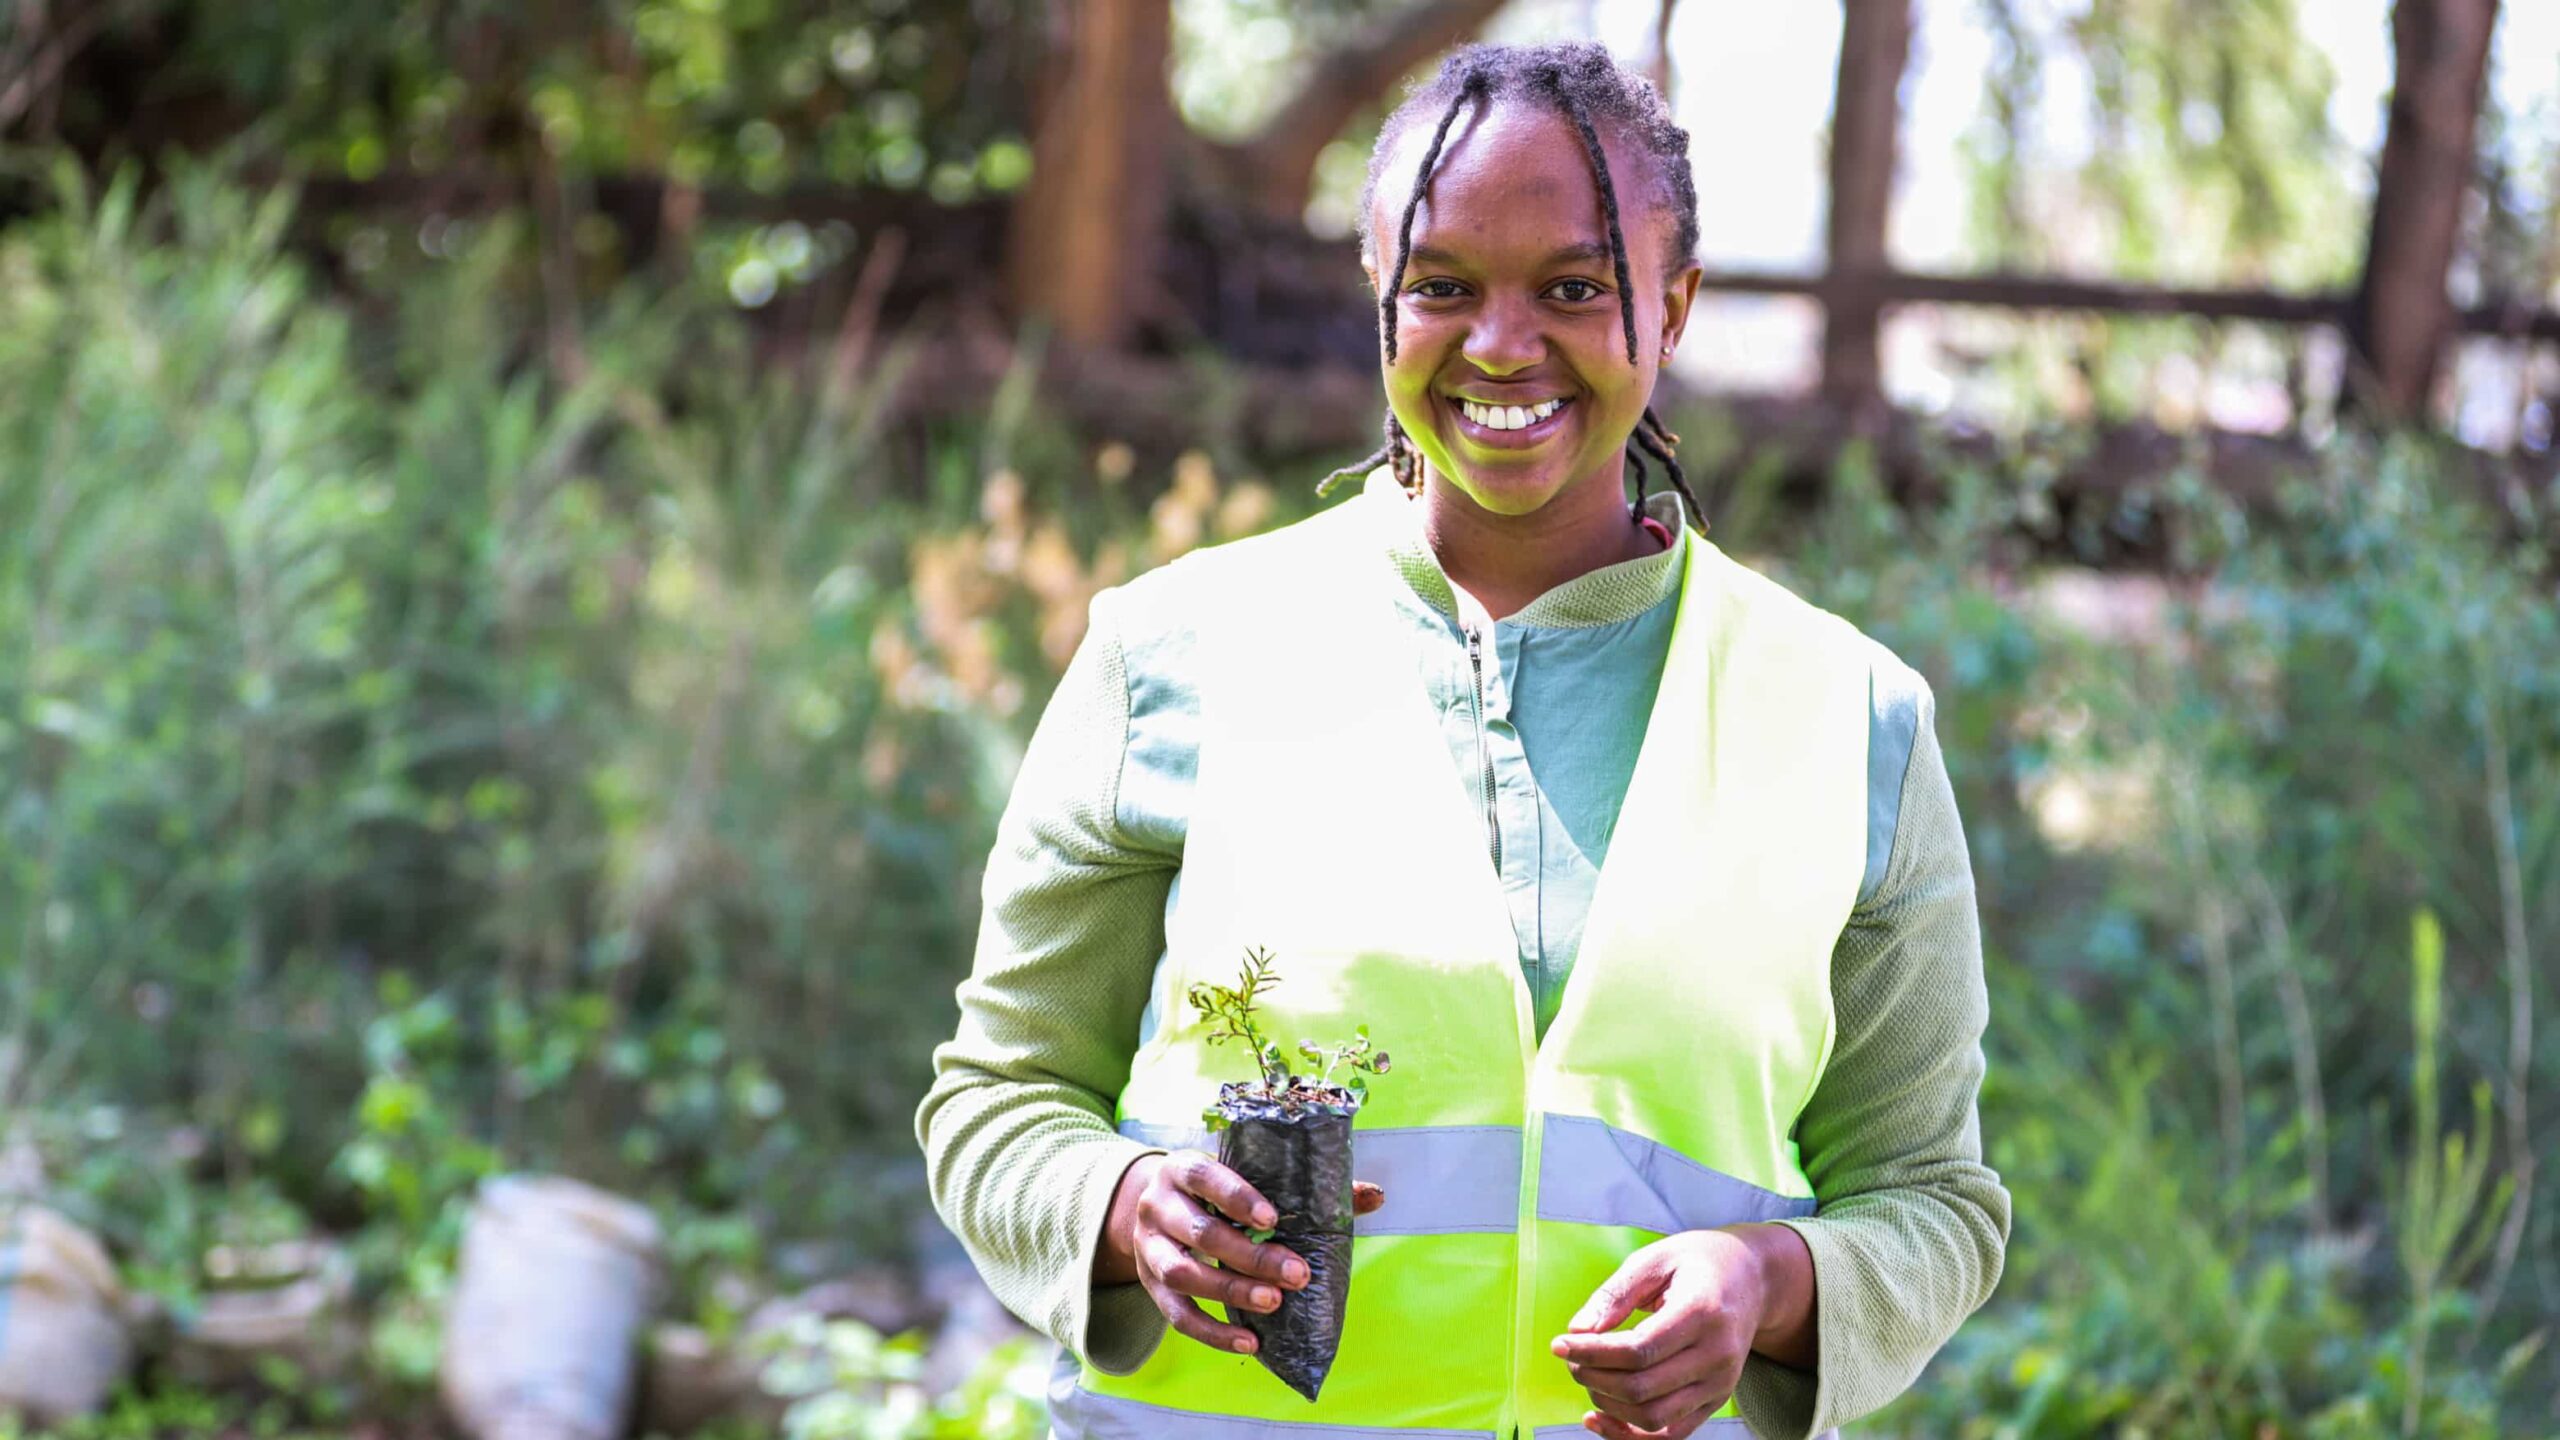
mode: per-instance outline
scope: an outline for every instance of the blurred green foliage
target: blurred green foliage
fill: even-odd
[[[622,289],[585,315],[574,370],[545,362],[523,231],[497,222],[442,255],[397,255],[337,294],[281,246],[285,203],[182,168],[155,192],[61,174],[53,207],[0,233],[0,813],[0,1106],[48,1164],[66,1208],[107,1233],[137,1280],[182,1300],[226,1225],[354,1232],[386,1388],[424,1384],[462,1196],[491,1168],[559,1168],[646,1198],[670,1218],[681,1310],[719,1329],[723,1277],[787,1284],[786,1247],[820,1241],[826,1266],[895,1247],[918,1200],[908,1126],[970,951],[976,880],[1016,756],[1098,588],[1188,549],[1303,514],[1304,490],[1232,481],[1195,453],[1165,473],[1041,416],[1026,358],[978,420],[915,426],[890,412],[908,342],[852,330],[802,360],[768,362],[717,298]],[[1921,1435],[2479,1435],[2548,1429],[2560,1207],[2519,1158],[2560,1152],[2554,1091],[2560,1041],[2518,1005],[2560,954],[2560,622],[2541,496],[2480,501],[2454,461],[2416,440],[2345,437],[2258,522],[2192,475],[2141,501],[2174,520],[2179,579],[2095,578],[2032,563],[2059,457],[2021,440],[1992,463],[1948,458],[1945,503],[1905,513],[1854,451],[1810,520],[1749,489],[1726,497],[1716,537],[1882,637],[1931,675],[1980,880],[1995,1014],[1982,1128],[2019,1215],[2002,1291],[1878,1429]]]
[[[921,1335],[886,1337],[861,1321],[805,1316],[770,1338],[780,1352],[765,1368],[762,1384],[772,1393],[790,1398],[782,1428],[783,1440],[1036,1440],[1047,1434],[1045,1394],[1050,1366],[1047,1343],[1018,1338],[998,1344],[959,1384],[936,1396],[923,1383],[925,1348]]]
[[[228,1399],[198,1390],[186,1389],[150,1395],[122,1394],[103,1412],[37,1428],[6,1412],[0,1412],[0,1440],[211,1440],[222,1435],[247,1435],[259,1440],[316,1440],[318,1432],[296,1425],[285,1406],[260,1406],[246,1416]]]
[[[2206,23],[2176,0],[2100,0],[2069,8],[2026,0],[1974,0],[1983,24],[1995,40],[1995,60],[1969,150],[1974,172],[1973,247],[1991,262],[2038,270],[2096,262],[2111,278],[2320,289],[2350,284],[2362,255],[2362,204],[2348,146],[2332,127],[2327,109],[2337,82],[2326,56],[2303,34],[2300,0],[2230,0]]]
[[[689,299],[624,299],[594,325],[587,376],[567,384],[524,362],[510,228],[385,280],[389,320],[320,294],[276,240],[286,209],[191,171],[143,204],[128,177],[92,194],[66,172],[61,207],[0,237],[0,650],[0,923],[17,958],[0,989],[0,1109],[70,1117],[41,1136],[59,1174],[122,1156],[120,1240],[186,1252],[171,1164],[421,1228],[497,1156],[658,1187],[688,1206],[790,1208],[801,1229],[863,1239],[844,1206],[898,1146],[949,990],[912,983],[920,958],[966,954],[973,885],[1021,732],[1057,668],[1040,623],[1095,583],[1064,532],[1013,533],[1004,569],[948,539],[978,497],[958,451],[935,503],[890,484],[877,403],[904,363],[892,342],[843,384],[757,369],[730,319]]]
[[[1022,104],[1044,26],[1032,0],[975,0],[965,5],[906,0],[479,0],[366,8],[306,0],[247,7],[208,0],[105,0],[99,53],[150,83],[67,93],[58,123],[65,136],[99,142],[140,139],[153,107],[187,96],[254,125],[297,174],[351,178],[531,164],[531,151],[571,172],[665,174],[685,182],[730,181],[769,191],[799,180],[926,190],[947,203],[1013,188],[1028,171]]]

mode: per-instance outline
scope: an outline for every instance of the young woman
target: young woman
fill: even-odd
[[[1394,1434],[1809,1437],[1897,1395],[1997,1282],[2009,1197],[1981,1160],[1975,1111],[1986,1008],[1970,871],[1922,680],[1881,648],[1708,544],[1650,396],[1691,312],[1698,219],[1685,136],[1651,88],[1590,45],[1463,49],[1386,123],[1372,159],[1363,256],[1379,299],[1387,434],[1357,497],[1269,535],[1197,553],[1096,599],[1092,627],[1027,752],[988,872],[976,964],[917,1122],[936,1204],[1005,1304],[1063,1345],[1050,1399],[1058,1436],[1362,1439]],[[1356,1121],[1360,1193],[1350,1310],[1333,1372],[1310,1405],[1251,1360],[1253,1336],[1201,1307],[1270,1311],[1307,1277],[1296,1256],[1241,1229],[1273,1222],[1265,1200],[1213,1158],[1198,1112],[1250,1060],[1210,1049],[1180,1000],[1192,981],[1229,979],[1248,945],[1278,956],[1273,1023],[1289,1037],[1370,1028],[1397,1058]]]

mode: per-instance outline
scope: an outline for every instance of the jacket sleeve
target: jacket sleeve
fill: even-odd
[[[1119,1136],[1112,1123],[1116,1096],[1125,1083],[1163,941],[1164,910],[1179,857],[1136,841],[1120,823],[1118,794],[1128,732],[1129,692],[1108,590],[1094,600],[1091,626],[1037,725],[1002,817],[984,878],[982,916],[971,974],[958,988],[958,1031],[932,1053],[934,1076],[915,1118],[933,1204],[999,1300],[1016,1315],[1108,1373],[1127,1373],[1148,1357],[1165,1325],[1136,1284],[1095,1287],[1089,1279],[1112,1195],[1131,1162],[1159,1150]]]
[[[1893,796],[1880,878],[1855,908],[1836,945],[1832,965],[1835,1034],[1832,1055],[1797,1123],[1800,1158],[1819,1203],[1814,1216],[1783,1222],[1801,1234],[1814,1260],[1818,1332],[1817,1368],[1809,1374],[1753,1354],[1736,1391],[1741,1414],[1762,1440],[1801,1440],[1869,1414],[1901,1394],[1968,1315],[1988,1298],[2000,1275],[2010,1223],[2010,1198],[1996,1173],[1982,1163],[1977,1109],[1988,1008],[1973,880],[1952,788],[1932,728],[1933,704],[1925,682],[1895,659],[1878,657],[1878,714],[1898,690],[1907,708],[1908,757],[1898,786],[1887,771],[1870,791]]]

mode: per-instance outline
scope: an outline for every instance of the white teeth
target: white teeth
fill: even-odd
[[[1560,397],[1532,406],[1493,406],[1462,399],[1458,403],[1461,410],[1470,420],[1482,427],[1498,430],[1515,430],[1524,428],[1553,414],[1566,402]]]

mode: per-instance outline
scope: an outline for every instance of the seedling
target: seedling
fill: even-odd
[[[1256,1353],[1263,1366],[1308,1400],[1316,1400],[1340,1342],[1350,1280],[1352,1253],[1353,1117],[1368,1097],[1368,1076],[1388,1074],[1391,1057],[1375,1048],[1365,1024],[1356,1026],[1352,1040],[1330,1046],[1302,1038],[1294,1049],[1305,1069],[1293,1071],[1288,1054],[1264,1033],[1262,999],[1279,984],[1271,952],[1255,946],[1246,951],[1236,986],[1193,984],[1186,997],[1207,1023],[1208,1044],[1240,1043],[1257,1058],[1258,1078],[1221,1083],[1217,1102],[1201,1112],[1206,1128],[1220,1136],[1219,1157],[1277,1209],[1278,1226],[1249,1232],[1256,1241],[1275,1240],[1304,1258],[1311,1278],[1303,1290],[1284,1293],[1278,1310],[1268,1315],[1229,1307],[1230,1319],[1260,1339]]]
[[[1256,1057],[1261,1080],[1223,1085],[1219,1102],[1203,1109],[1204,1124],[1213,1133],[1224,1130],[1233,1118],[1231,1107],[1238,1101],[1257,1101],[1291,1111],[1330,1107],[1332,1113],[1352,1113],[1366,1100],[1368,1075],[1384,1075],[1390,1070],[1390,1055],[1374,1048],[1366,1024],[1356,1026],[1352,1041],[1329,1046],[1302,1037],[1295,1050],[1313,1074],[1293,1072],[1286,1053],[1255,1024],[1259,999],[1279,984],[1270,952],[1259,946],[1246,950],[1236,987],[1196,983],[1187,990],[1188,1002],[1209,1022],[1208,1043],[1240,1042]],[[1337,1085],[1333,1078],[1337,1070],[1345,1071],[1345,1080]]]

